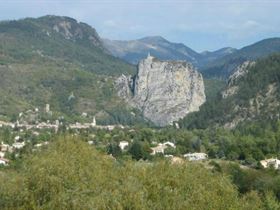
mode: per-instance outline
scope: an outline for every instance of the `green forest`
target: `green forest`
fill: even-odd
[[[279,94],[280,68],[280,54],[275,54],[263,59],[257,60],[255,65],[251,67],[246,75],[238,80],[236,85],[239,87],[237,93],[227,98],[222,98],[220,92],[213,97],[200,107],[200,111],[192,113],[179,122],[180,126],[186,128],[197,128],[204,129],[208,127],[212,127],[224,125],[225,123],[230,122],[236,118],[240,118],[246,121],[262,121],[264,122],[279,119],[278,112],[279,108],[279,104],[278,102],[280,98]],[[271,84],[275,91],[269,96],[269,88]],[[249,102],[253,99],[253,103]]]
[[[280,142],[280,121],[268,124],[261,124],[253,123],[231,130],[219,128],[215,129],[197,130],[175,129],[171,127],[162,129],[156,129],[144,127],[131,127],[109,131],[101,129],[73,130],[66,131],[63,127],[56,133],[47,130],[34,137],[31,131],[22,132],[5,128],[0,129],[0,140],[10,144],[18,133],[27,143],[24,148],[6,156],[11,161],[9,166],[2,166],[0,170],[0,209],[7,209],[210,209],[234,209],[280,209],[280,172],[272,168],[264,169],[258,162],[263,159],[272,157],[279,158]],[[153,156],[150,148],[158,143],[168,141],[175,143],[177,148],[168,148],[164,154],[179,157],[186,153],[193,152],[204,152],[208,154],[210,160],[195,162],[191,162],[186,160],[182,163],[174,163],[169,159],[160,154]],[[121,150],[119,146],[120,141],[126,141],[130,144],[125,150]],[[46,142],[47,140],[50,144],[39,149],[34,149],[36,144]]]
[[[69,210],[101,209],[193,209],[201,210],[206,209],[249,209],[279,209],[279,204],[271,191],[258,192],[248,186],[255,175],[247,171],[243,171],[238,167],[233,165],[222,167],[216,165],[211,169],[207,169],[199,164],[171,164],[167,161],[161,160],[154,162],[136,162],[131,160],[121,161],[116,160],[97,151],[78,138],[60,136],[49,147],[23,157],[23,161],[16,169],[10,168],[0,171],[0,209],[65,209]],[[235,180],[244,182],[241,194],[238,190],[238,186],[234,184]]]

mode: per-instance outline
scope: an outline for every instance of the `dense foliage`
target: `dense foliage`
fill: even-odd
[[[69,138],[62,138],[42,151],[32,154],[25,158],[22,166],[16,171],[9,169],[0,172],[0,209],[76,209],[182,209],[195,209],[199,210],[208,209],[269,209],[273,205],[279,206],[272,196],[262,199],[253,191],[240,197],[236,188],[228,178],[217,172],[212,172],[201,165],[189,164],[172,164],[162,161],[152,163],[127,161],[120,162],[96,152],[93,148],[79,140],[67,137]]]

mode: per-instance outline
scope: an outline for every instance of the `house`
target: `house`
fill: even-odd
[[[89,145],[93,145],[95,143],[91,140],[89,141],[88,142]]]
[[[167,141],[168,142],[163,143],[163,145],[169,146],[173,148],[176,148],[175,144],[171,142]]]
[[[10,150],[10,146],[8,144],[4,144],[3,141],[0,146],[1,148],[1,152],[5,152]]]
[[[38,148],[49,144],[49,142],[47,140],[46,142],[35,144],[34,146]]]
[[[15,136],[14,140],[17,141],[19,141],[21,139],[20,136]]]
[[[39,132],[35,131],[34,131],[31,133],[35,136],[39,136],[41,134]]]
[[[161,153],[162,154],[164,154],[164,150],[169,146],[167,146],[163,144],[159,143],[156,147],[153,147],[151,148],[152,152],[151,154],[153,155]]]
[[[164,155],[164,157],[169,158],[173,158],[175,156],[171,155]]]
[[[205,153],[187,153],[189,154],[184,154],[183,156],[190,161],[206,160],[208,157],[209,156]]]
[[[121,141],[119,144],[119,147],[122,149],[120,150],[124,150],[129,144],[129,142],[125,141]]]
[[[280,169],[280,160],[272,158],[270,159],[261,160],[260,163],[264,168],[267,168],[272,167],[276,169]]]
[[[0,158],[0,165],[8,165],[9,161],[9,160],[4,158]]]
[[[20,149],[24,147],[25,146],[25,142],[15,142],[17,143],[13,143],[12,146],[12,147],[16,149]]]
[[[1,150],[0,154],[0,158],[3,158],[5,156],[5,152],[2,152]]]
[[[48,104],[46,104],[45,108],[45,112],[48,113],[50,112],[50,105]]]

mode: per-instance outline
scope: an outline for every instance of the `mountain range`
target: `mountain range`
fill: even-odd
[[[193,50],[185,45],[181,43],[174,43],[167,40],[160,36],[151,36],[135,40],[127,41],[121,41],[115,40],[103,39],[104,46],[115,56],[124,60],[132,64],[138,64],[138,62],[146,57],[148,53],[160,59],[165,60],[185,60],[192,63],[195,66],[200,67],[211,61],[213,61],[226,55],[232,54],[236,49],[228,47],[212,52],[208,51],[203,52],[199,53]]]
[[[234,69],[245,61],[249,60],[251,61],[266,57],[274,53],[279,53],[280,51],[280,38],[271,38],[263,40],[262,40],[251,45],[242,48],[230,54],[221,57],[208,63],[201,68],[200,71],[207,77],[215,77],[222,78],[224,79],[229,77],[234,71]]]
[[[119,97],[115,88],[116,79],[123,74],[135,76],[137,72],[135,64],[149,53],[161,60],[185,60],[192,64],[204,77],[205,91],[207,102],[201,107],[201,111],[186,117],[181,123],[184,127],[189,127],[188,122],[193,122],[193,126],[198,123],[192,119],[207,119],[211,116],[215,122],[230,122],[221,119],[234,113],[232,104],[238,104],[242,101],[249,103],[251,99],[267,93],[261,91],[261,87],[267,90],[270,84],[278,84],[277,80],[278,57],[270,54],[280,52],[280,38],[270,38],[245,47],[240,49],[225,48],[212,52],[207,51],[198,53],[183,44],[171,42],[159,36],[149,37],[131,41],[114,41],[100,38],[95,29],[87,24],[79,22],[72,18],[48,15],[43,17],[0,22],[0,119],[14,120],[18,113],[37,108],[43,110],[46,104],[50,104],[53,113],[52,118],[63,117],[70,121],[87,120],[96,115],[97,122],[106,124],[113,123],[131,124],[147,122],[140,110],[132,107]],[[228,99],[220,98],[222,88],[229,88],[224,83],[244,62],[255,61],[255,70],[249,71],[248,76],[235,83],[246,91],[235,94]],[[270,104],[272,97],[278,98],[276,90],[268,100],[264,100],[263,104]],[[228,110],[227,114],[221,116],[217,113],[221,110]],[[251,81],[253,80],[252,87],[245,85]],[[272,108],[270,113],[277,113],[276,109]],[[81,117],[82,113],[86,113],[88,117]],[[265,109],[270,105],[266,105],[261,108]],[[255,91],[252,96],[250,89]],[[265,71],[271,72],[267,76]],[[246,107],[246,114],[250,108]],[[259,76],[258,80],[254,75]],[[214,122],[205,120],[204,122]]]
[[[193,64],[207,78],[217,78],[226,80],[237,66],[248,60],[254,60],[265,57],[273,53],[280,52],[280,38],[271,38],[260,41],[244,47],[240,49],[238,49],[227,47],[214,51],[206,51],[199,53],[192,49],[181,43],[174,43],[167,40],[160,36],[150,36],[152,37],[147,37],[136,40],[127,41],[123,41],[104,39],[103,40],[104,45],[111,54],[128,62],[135,65],[142,59],[146,57],[148,53],[162,60],[184,60]]]

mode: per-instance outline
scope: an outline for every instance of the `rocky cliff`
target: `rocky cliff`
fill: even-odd
[[[120,97],[124,98],[128,103],[142,111],[144,116],[159,126],[165,126],[184,117],[191,112],[198,111],[200,106],[205,102],[204,84],[202,76],[193,68],[191,64],[181,61],[161,61],[149,55],[146,59],[140,61],[137,74],[134,78],[122,75],[116,82],[116,86]]]
[[[251,67],[256,64],[255,63],[254,61],[246,61],[243,63],[235,69],[233,74],[229,77],[228,83],[226,88],[223,92],[222,90],[222,97],[225,98],[226,98],[233,95],[234,94],[236,94],[239,88],[239,87],[237,84],[239,79],[243,77],[247,74],[250,68]]]
[[[79,22],[76,20],[72,18],[64,16],[60,16],[48,15],[33,20],[48,27],[50,27],[45,29],[45,30],[49,37],[51,34],[52,30],[60,34],[61,35],[66,39],[88,47],[95,47],[100,49],[104,52],[109,53],[109,52],[103,45],[103,43],[101,39],[95,29],[89,25],[85,23]]]

